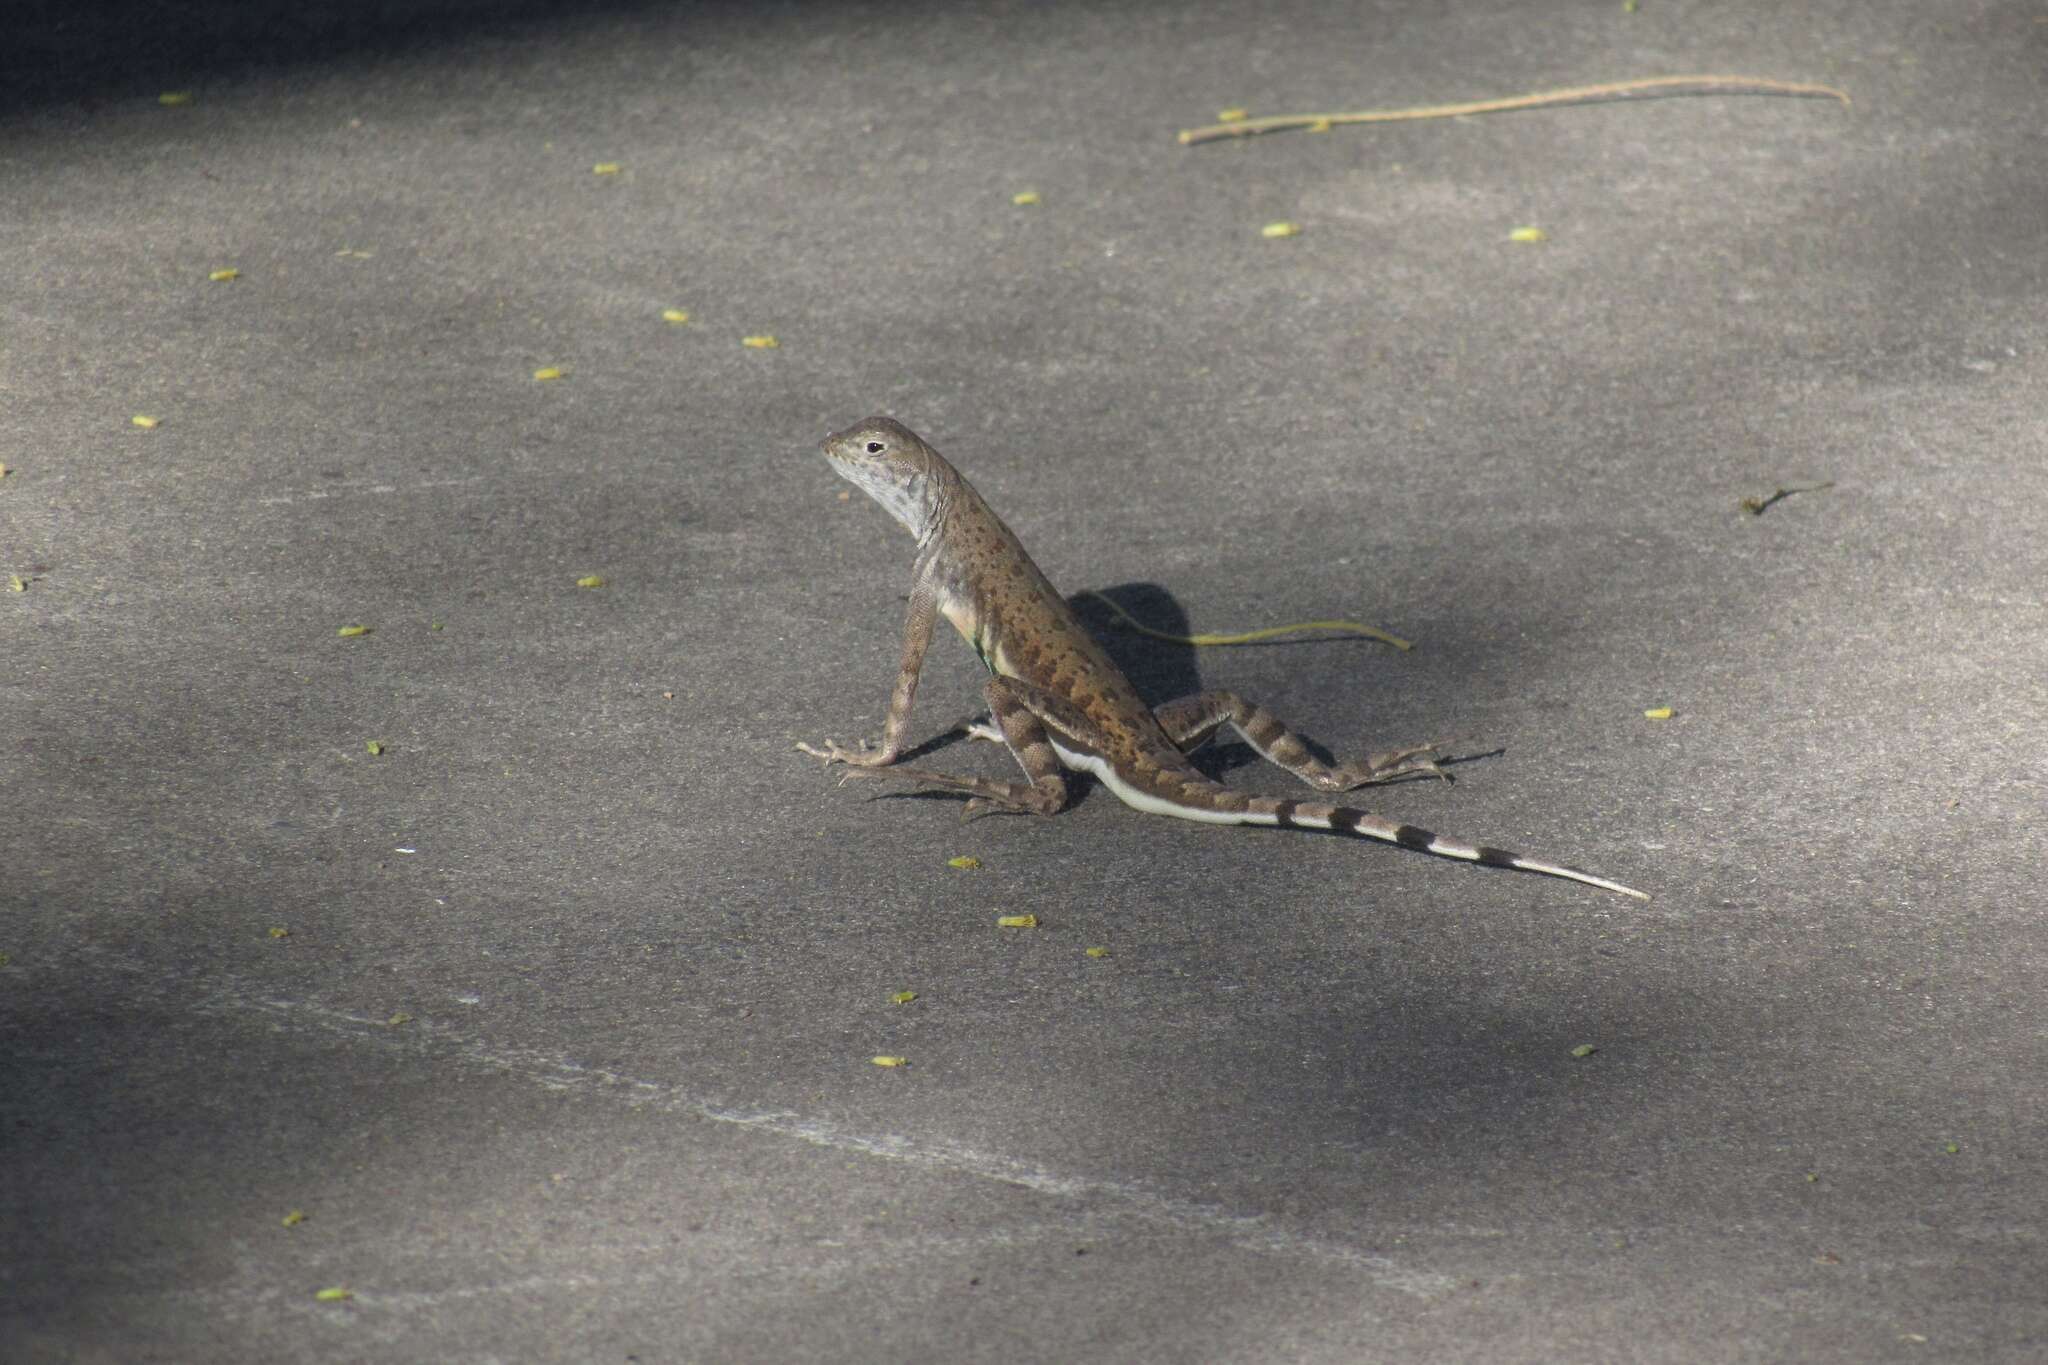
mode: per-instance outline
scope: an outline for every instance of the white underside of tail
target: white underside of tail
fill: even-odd
[[[1280,823],[1277,815],[1255,811],[1229,811],[1186,805],[1137,789],[1122,778],[1102,755],[1067,749],[1049,734],[1048,738],[1057,757],[1066,768],[1092,774],[1127,805],[1141,811],[1190,821],[1227,825],[1243,824],[1275,826]],[[1513,866],[1598,887],[1648,901],[1646,894],[1610,880],[1551,863],[1515,856]],[[1481,851],[1472,845],[1438,836],[1427,847],[1428,853],[1477,863]],[[1329,820],[1298,809],[1289,817],[1290,826],[1330,830]],[[1389,834],[1362,827],[1355,832],[1363,836],[1396,842]],[[1389,831],[1395,826],[1382,822]]]
[[[1126,804],[1144,812],[1204,823],[1277,825],[1277,818],[1271,815],[1245,811],[1227,811],[1188,806],[1133,788],[1102,756],[1068,750],[1052,739],[1052,747],[1065,767],[1092,774]],[[1315,828],[1328,828],[1328,822],[1311,819],[1297,813],[1292,823]]]

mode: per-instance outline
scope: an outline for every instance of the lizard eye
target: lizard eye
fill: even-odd
[[[866,443],[866,451],[870,454],[880,454],[885,448],[884,443],[872,440]]]

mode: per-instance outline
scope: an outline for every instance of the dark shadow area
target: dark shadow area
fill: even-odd
[[[1110,598],[1136,619],[1161,633],[1187,635],[1194,630],[1186,611],[1170,591],[1155,583],[1135,581],[1069,595],[1069,606],[1147,701],[1155,705],[1200,691],[1203,685],[1196,664],[1196,649],[1149,638],[1123,627],[1094,591]]]
[[[485,38],[508,38],[535,27],[577,25],[604,17],[674,9],[705,10],[713,7],[666,0],[587,0],[565,5],[536,0],[128,0],[81,4],[52,0],[27,0],[8,9],[0,52],[0,116],[73,101],[91,108],[127,98],[148,98],[262,70],[278,73],[295,66],[389,57],[423,48]]]

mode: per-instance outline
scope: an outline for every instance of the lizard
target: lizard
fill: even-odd
[[[1341,805],[1249,795],[1219,784],[1194,767],[1187,756],[1228,724],[1259,754],[1322,792],[1335,793],[1412,776],[1442,776],[1437,744],[1419,745],[1333,766],[1320,762],[1296,733],[1265,708],[1227,690],[1210,690],[1150,708],[1030,557],[1017,537],[955,468],[912,430],[888,417],[874,417],[825,438],[821,449],[835,472],[873,499],[914,537],[918,548],[898,670],[879,746],[799,743],[797,749],[857,776],[891,778],[968,796],[963,819],[998,811],[1055,815],[1068,801],[1065,769],[1091,774],[1136,810],[1201,822],[1304,828],[1361,836],[1440,856],[1564,878],[1647,901],[1646,893],[1570,867],[1451,837]],[[982,691],[990,720],[967,727],[972,737],[1004,742],[1026,776],[1023,782],[990,780],[899,763],[922,665],[940,615],[964,637],[990,673]]]

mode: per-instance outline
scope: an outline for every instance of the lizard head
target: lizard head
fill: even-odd
[[[922,542],[935,527],[941,513],[948,468],[940,456],[904,425],[885,417],[872,417],[854,426],[826,437],[821,448],[836,472],[870,496]]]

